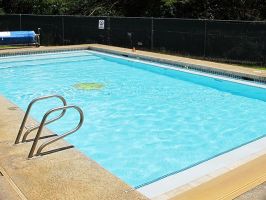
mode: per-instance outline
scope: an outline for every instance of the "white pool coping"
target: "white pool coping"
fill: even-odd
[[[183,189],[185,186],[190,189],[210,180],[233,169],[250,161],[266,153],[266,137],[265,137],[258,140],[221,155],[200,164],[181,172],[164,178],[148,185],[142,187],[137,190],[149,198],[154,198],[162,195],[178,188],[182,188],[182,192],[184,191]]]

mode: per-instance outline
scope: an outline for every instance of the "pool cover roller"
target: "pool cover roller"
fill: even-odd
[[[33,31],[14,31],[10,32],[0,32],[0,45],[34,45],[39,46],[40,42],[39,41],[39,34],[37,34]]]

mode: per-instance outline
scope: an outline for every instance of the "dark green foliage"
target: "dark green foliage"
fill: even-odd
[[[0,14],[4,12],[10,14],[16,13],[29,14],[61,15],[67,15],[108,16],[146,17],[160,17],[193,18],[207,19],[238,20],[266,20],[266,0],[0,0]]]
[[[2,0],[0,0],[0,15],[4,14],[4,8],[3,10]]]

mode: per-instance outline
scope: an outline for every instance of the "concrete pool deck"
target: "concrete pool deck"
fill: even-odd
[[[131,191],[132,188],[104,169],[94,161],[84,155],[74,148],[68,149],[29,160],[27,158],[32,143],[30,142],[24,144],[14,145],[14,140],[17,134],[24,112],[0,95],[0,171],[3,176],[0,176],[0,200],[10,200],[3,197],[8,197],[14,199],[35,200],[76,199],[80,200],[97,199],[119,199],[123,200],[128,199],[147,199],[136,191]],[[70,146],[65,140],[60,140],[46,150],[67,146]],[[44,135],[50,132],[46,129]]]
[[[17,145],[13,145],[17,132],[23,116],[23,112],[13,104],[3,97],[0,97],[0,172],[5,176],[0,176],[0,199],[6,199],[7,196],[14,199],[121,199],[147,199],[136,191],[108,172],[96,163],[76,150],[77,149],[69,149],[27,161],[27,157],[31,143]],[[237,167],[231,171],[222,173],[217,177],[212,177],[199,185],[194,184],[194,187],[178,188],[164,195],[159,196],[154,199],[232,199],[260,184],[266,181],[266,154],[259,156],[248,162]],[[80,45],[57,47],[47,47],[20,49],[1,50],[0,55],[8,55],[32,53],[55,51],[90,49],[94,50],[137,58],[141,58],[173,64],[179,63],[193,65],[199,68],[230,73],[256,79],[262,81],[266,80],[266,71],[249,68],[233,65],[224,64],[181,57],[143,51],[133,52],[129,49],[96,44],[89,45]],[[56,148],[68,145],[63,139],[49,148]],[[49,134],[48,129],[45,134]],[[6,191],[5,193],[1,194],[2,191]]]

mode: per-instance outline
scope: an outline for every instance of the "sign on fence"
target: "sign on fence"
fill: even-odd
[[[105,24],[105,20],[99,20],[98,25],[98,29],[104,29]]]

